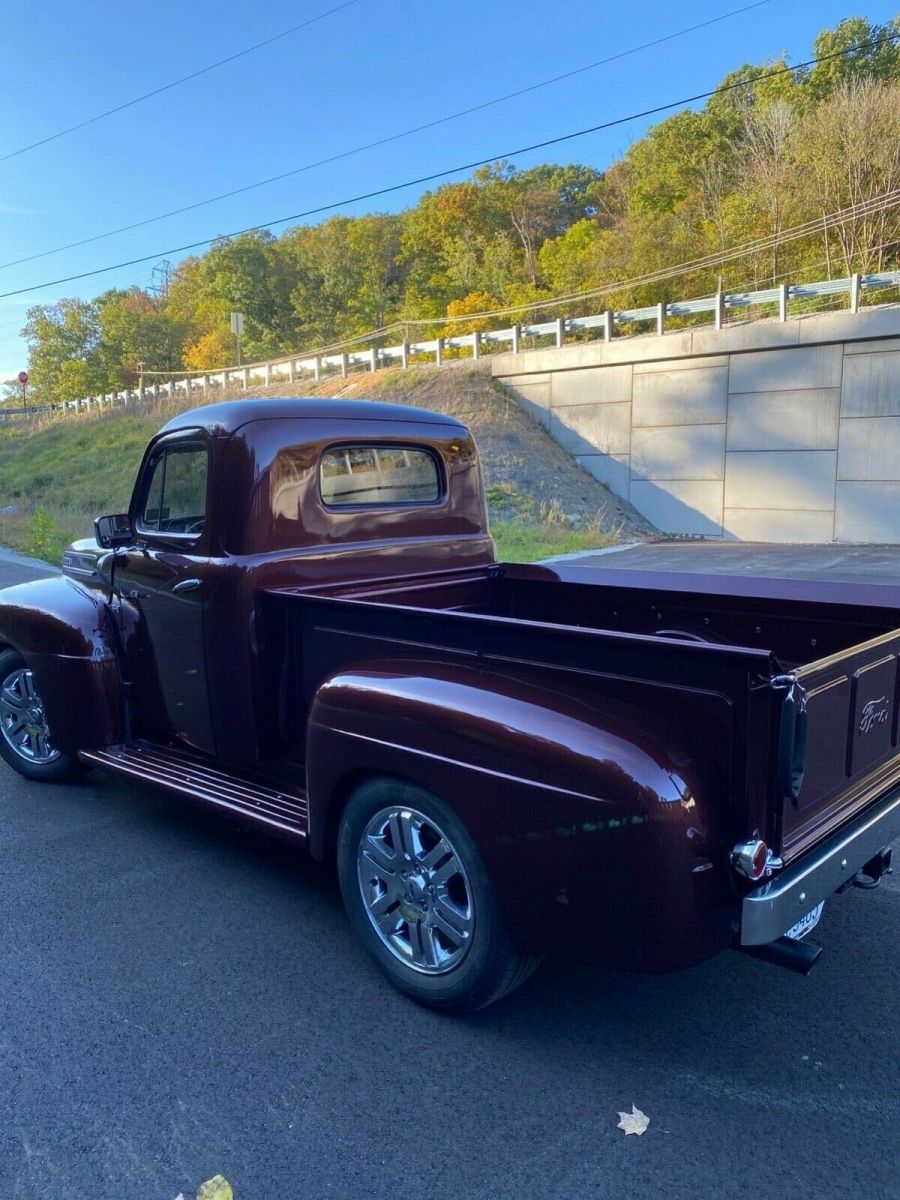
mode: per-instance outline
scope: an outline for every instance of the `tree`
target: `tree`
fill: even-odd
[[[65,298],[55,304],[35,306],[27,310],[24,335],[29,347],[29,364],[30,384],[34,398],[40,404],[54,403],[78,398],[94,392],[107,390],[107,381],[99,359],[100,328],[99,307],[97,303]]]
[[[835,91],[841,84],[864,79],[887,81],[900,76],[900,43],[888,39],[900,34],[900,15],[882,26],[860,17],[847,18],[834,29],[821,31],[814,43],[814,58],[829,57],[812,68],[808,80],[810,95],[819,101]]]
[[[133,386],[141,376],[141,364],[148,370],[170,370],[178,364],[180,339],[171,321],[155,299],[139,288],[109,291],[97,299],[100,330],[98,357],[107,378],[114,387]]]
[[[844,272],[882,270],[892,249],[896,260],[900,231],[900,215],[896,205],[874,203],[869,210],[851,219],[829,222],[828,215],[846,207],[876,200],[900,187],[900,83],[851,78],[839,83],[832,94],[809,114],[805,121],[798,165],[811,201],[822,220],[822,237],[830,277],[832,258],[836,252]]]

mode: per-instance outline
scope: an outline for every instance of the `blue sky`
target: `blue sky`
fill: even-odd
[[[303,165],[513,91],[736,8],[750,0],[685,0],[679,5],[650,0],[637,5],[519,0],[459,0],[452,6],[386,0],[356,0],[351,6],[247,56],[79,131],[0,163],[0,264],[110,230]],[[145,255],[162,256],[169,248],[328,203],[703,91],[740,64],[784,52],[795,62],[809,57],[814,34],[851,14],[883,22],[896,13],[896,0],[871,0],[863,11],[832,0],[771,0],[760,8],[446,125],[134,231],[0,271],[0,293]],[[40,4],[8,5],[4,17],[4,70],[0,76],[0,156],[287,29],[334,6],[341,0],[271,0],[259,6],[225,0],[81,0],[45,0]],[[152,262],[0,300],[0,379],[25,366],[27,349],[18,334],[26,307],[68,296],[90,297],[110,286],[150,283]],[[552,157],[604,167],[647,129],[639,120],[547,151],[514,159],[521,168]],[[374,203],[345,207],[342,211],[395,210],[414,202],[421,189],[412,188]]]

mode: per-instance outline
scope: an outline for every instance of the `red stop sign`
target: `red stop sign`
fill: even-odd
[[[21,371],[18,375],[18,380],[23,386],[27,384],[29,377],[27,371]]]

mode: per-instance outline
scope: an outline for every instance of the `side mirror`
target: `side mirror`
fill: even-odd
[[[96,540],[103,549],[115,549],[132,545],[134,541],[134,533],[129,514],[117,514],[97,517],[94,522],[94,527]]]

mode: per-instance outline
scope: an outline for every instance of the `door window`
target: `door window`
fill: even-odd
[[[168,447],[152,462],[150,479],[144,493],[144,499],[137,521],[137,528],[143,532],[197,536],[202,533],[205,525],[207,472],[207,451],[204,446],[193,443]]]

